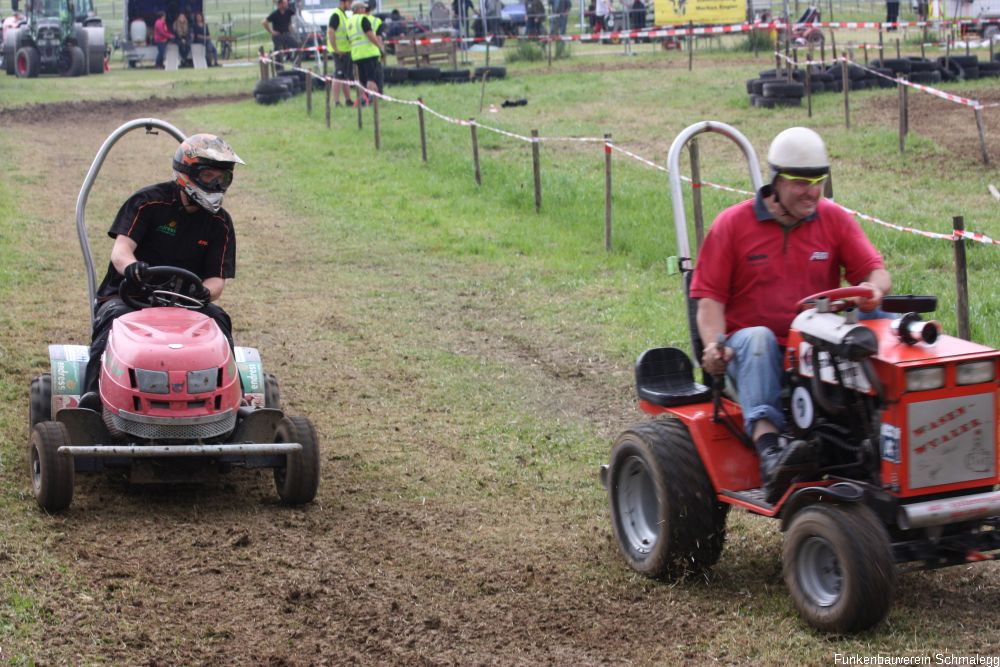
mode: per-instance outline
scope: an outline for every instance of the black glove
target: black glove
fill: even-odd
[[[203,285],[191,285],[189,292],[190,296],[195,299],[201,301],[205,304],[209,303],[211,298],[211,294],[209,289]]]
[[[135,287],[142,287],[145,282],[146,276],[149,266],[146,262],[137,261],[127,265],[123,273],[126,282]]]

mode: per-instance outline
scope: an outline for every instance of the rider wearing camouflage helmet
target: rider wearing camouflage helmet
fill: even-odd
[[[224,195],[231,183],[235,164],[245,164],[225,141],[213,134],[195,134],[184,140],[176,150],[173,161],[173,179],[143,188],[129,197],[120,209],[108,233],[115,240],[107,272],[97,292],[98,305],[94,318],[90,355],[85,382],[86,395],[81,398],[81,407],[100,408],[97,389],[101,358],[114,319],[133,310],[117,296],[123,280],[136,288],[143,286],[150,266],[173,266],[188,270],[201,278],[204,287],[187,295],[203,303],[200,312],[212,317],[232,344],[231,321],[223,309],[213,303],[222,295],[226,280],[235,277],[235,234],[231,217],[221,206]]]

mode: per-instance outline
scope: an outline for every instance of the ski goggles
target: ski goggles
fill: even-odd
[[[822,184],[829,178],[829,174],[827,173],[812,177],[779,172],[777,176],[791,182],[809,187],[814,187]]]
[[[217,167],[206,165],[192,165],[188,167],[188,174],[196,184],[207,192],[213,192],[224,193],[232,183],[233,177],[233,169],[221,169]]]

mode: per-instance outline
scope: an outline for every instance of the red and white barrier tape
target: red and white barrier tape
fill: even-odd
[[[391,102],[419,106],[433,115],[449,123],[464,126],[474,125],[488,131],[529,143],[547,141],[603,142],[605,152],[615,151],[657,170],[666,173],[670,172],[665,167],[603,138],[585,137],[528,137],[478,123],[479,122],[454,118],[433,110],[422,101],[404,100],[369,90],[357,81],[336,79],[330,76],[324,77],[302,68],[293,68],[316,78],[330,82],[343,83],[356,88],[365,94]],[[981,233],[969,231],[956,231],[946,234],[921,230],[913,227],[894,224],[838,204],[847,212],[862,220],[868,221],[897,231],[915,234],[932,239],[954,241],[963,238],[985,244],[1000,245],[999,241]],[[708,181],[694,182],[689,176],[681,175],[681,180],[692,183],[693,188],[707,187],[750,197],[755,196],[753,192]],[[263,61],[271,61],[265,57]]]

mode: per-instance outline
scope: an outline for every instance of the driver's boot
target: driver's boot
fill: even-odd
[[[95,391],[88,391],[80,397],[77,408],[78,407],[92,410],[96,412],[101,412],[102,404],[99,394]]]
[[[761,483],[768,503],[773,504],[779,500],[797,476],[812,472],[816,467],[816,454],[807,442],[800,440],[784,440],[784,446],[776,433],[770,433],[759,437],[755,444],[759,456]]]

